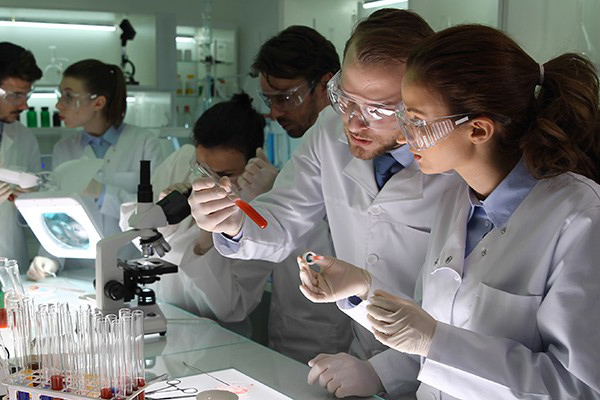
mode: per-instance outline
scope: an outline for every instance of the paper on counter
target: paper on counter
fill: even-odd
[[[237,394],[241,400],[263,400],[267,399],[280,400],[292,400],[291,398],[284,395],[256,380],[233,368],[219,371],[209,371],[210,376],[202,374],[178,378],[172,378],[168,380],[177,379],[181,381],[178,388],[197,388],[199,393],[206,390],[227,390]],[[147,396],[155,399],[166,398],[185,394],[175,391],[166,391],[153,393]],[[146,392],[167,387],[166,381],[161,381],[152,384],[146,388]],[[230,384],[228,386],[211,377],[212,376]],[[194,399],[195,395],[190,398]]]

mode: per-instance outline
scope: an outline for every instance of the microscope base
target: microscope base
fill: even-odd
[[[158,333],[162,336],[166,335],[167,327],[167,322],[166,318],[162,312],[157,303],[152,305],[139,305],[135,307],[131,307],[132,310],[138,309],[144,311],[144,335]]]

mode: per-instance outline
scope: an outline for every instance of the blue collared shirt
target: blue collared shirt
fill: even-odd
[[[123,130],[126,124],[122,123],[118,128],[112,126],[101,136],[94,136],[84,131],[81,139],[82,143],[82,146],[90,145],[95,154],[97,158],[102,159],[105,155],[107,151],[112,145],[116,145],[120,134]]]
[[[409,145],[405,144],[391,151],[390,150],[390,154],[401,164],[403,168],[408,168],[414,161],[414,157],[410,150]],[[394,174],[399,171],[393,171]]]
[[[535,186],[538,181],[529,173],[522,158],[513,169],[485,200],[481,201],[476,197],[475,193],[471,188],[469,191],[470,210],[467,228],[465,255],[466,258],[476,246],[483,238],[488,233],[495,227],[500,229],[505,227],[510,217]]]

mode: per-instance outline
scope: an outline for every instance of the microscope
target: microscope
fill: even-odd
[[[101,239],[97,244],[95,269],[96,273],[95,284],[97,307],[103,314],[117,313],[124,303],[132,300],[137,294],[138,302],[137,309],[144,311],[144,334],[158,333],[162,336],[166,334],[166,319],[157,304],[153,289],[138,286],[152,283],[160,280],[159,275],[177,272],[178,266],[158,258],[151,258],[155,254],[161,257],[172,249],[157,228],[180,222],[191,212],[186,196],[176,190],[154,205],[152,189],[150,182],[150,161],[141,160],[140,183],[138,187],[136,211],[129,219],[131,229]],[[139,237],[143,258],[131,260],[117,260],[117,253],[120,248]]]

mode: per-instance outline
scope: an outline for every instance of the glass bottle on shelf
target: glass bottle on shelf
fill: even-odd
[[[176,91],[176,95],[181,96],[184,94],[184,85],[180,74],[177,74],[177,82]]]
[[[182,117],[182,120],[184,128],[192,128],[194,123],[194,119],[190,109],[190,105],[185,105]]]
[[[52,117],[52,126],[55,127],[60,127],[61,125],[61,120],[58,111],[54,111]]]
[[[37,112],[36,112],[34,107],[29,107],[29,108],[26,114],[27,126],[27,127],[32,128],[38,127],[37,126]]]
[[[195,76],[194,74],[188,74],[187,77],[185,88],[185,95],[188,96],[194,96],[196,95],[197,85],[196,81]]]
[[[40,126],[43,127],[50,127],[50,117],[49,108],[47,107],[41,107],[40,120]]]

